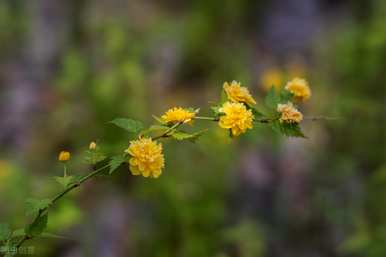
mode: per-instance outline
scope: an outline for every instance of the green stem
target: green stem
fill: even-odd
[[[340,117],[334,117],[318,116],[310,117],[306,116],[305,118],[304,116],[304,120],[318,121],[319,120],[337,120],[342,118]]]
[[[169,137],[168,133],[169,134],[172,131],[184,123],[180,122],[173,125],[173,126],[168,129],[162,134],[158,136],[151,138],[154,140],[156,140],[162,138]]]
[[[263,123],[268,123],[278,120],[278,118],[262,118],[260,119],[255,119],[254,122]]]
[[[195,116],[197,117],[194,117],[194,119],[201,120],[208,120],[213,121],[217,121],[220,119],[213,117],[199,116]]]
[[[85,182],[90,179],[94,177],[103,171],[111,165],[109,164],[106,165],[84,176],[77,182],[72,184],[54,197],[52,199],[49,204],[46,208],[41,209],[31,224],[33,223],[43,215],[48,209],[69,192],[78,187]],[[33,238],[33,237],[26,235],[19,241],[19,242],[16,247],[18,249],[22,246],[24,242]]]

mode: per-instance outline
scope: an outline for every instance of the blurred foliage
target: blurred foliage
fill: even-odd
[[[386,255],[386,247],[380,242],[386,240],[385,234],[386,215],[380,202],[386,197],[384,188],[385,160],[385,134],[386,128],[385,89],[383,81],[385,77],[384,68],[386,64],[386,28],[382,25],[385,21],[386,5],[384,1],[372,1],[371,15],[364,19],[346,21],[348,26],[339,29],[340,34],[326,50],[323,57],[329,67],[323,68],[320,76],[324,77],[324,83],[332,86],[326,89],[334,91],[330,96],[329,106],[334,106],[333,112],[342,117],[341,121],[328,124],[331,141],[324,148],[324,157],[320,158],[320,162],[328,162],[328,174],[317,174],[318,180],[330,181],[320,188],[327,193],[333,195],[329,199],[334,203],[329,203],[328,214],[333,220],[329,219],[334,226],[342,226],[346,231],[347,238],[343,240],[341,247],[342,252],[372,257]],[[353,193],[353,186],[358,187]],[[341,218],[337,219],[340,214]]]

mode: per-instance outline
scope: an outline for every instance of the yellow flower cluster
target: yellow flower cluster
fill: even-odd
[[[298,122],[302,121],[303,117],[302,113],[297,110],[290,101],[286,104],[278,104],[277,109],[278,112],[281,113],[281,117],[279,119],[280,122],[291,123],[300,123]]]
[[[219,125],[221,128],[230,129],[232,133],[232,135],[237,136],[244,132],[248,129],[253,129],[253,115],[251,110],[247,110],[245,105],[239,103],[225,102],[221,108],[219,108],[219,112],[223,113],[225,115],[220,116]]]
[[[256,102],[249,92],[249,91],[246,87],[242,87],[240,83],[235,81],[233,81],[229,84],[230,83],[226,82],[223,84],[223,88],[226,93],[229,100],[233,102],[239,102],[244,103],[248,105],[252,105],[256,104]]]
[[[170,109],[160,118],[166,123],[180,123],[178,122],[185,123],[189,123],[191,124],[196,114],[196,112],[192,111],[179,107],[175,107]]]
[[[128,149],[124,151],[129,154],[131,157],[129,161],[130,168],[132,175],[141,175],[145,177],[151,177],[156,178],[160,176],[164,167],[164,156],[162,152],[162,144],[154,141],[150,138],[139,138],[141,139],[131,141]]]
[[[299,78],[294,78],[294,79],[290,81],[286,84],[285,89],[292,93],[294,96],[295,100],[300,101],[304,101],[308,100],[311,96],[311,91],[307,81],[305,79]]]

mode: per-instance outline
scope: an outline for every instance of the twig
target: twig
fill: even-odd
[[[173,125],[173,126],[168,129],[162,134],[158,136],[151,138],[154,140],[156,140],[162,138],[170,136],[168,134],[172,131],[178,127],[182,124],[184,123],[180,122]]]
[[[321,120],[337,120],[342,118],[340,117],[333,117],[319,116],[316,116],[312,117],[304,117],[304,120],[316,121]]]
[[[41,209],[31,224],[32,224],[37,220],[53,205],[60,199],[65,195],[85,182],[90,179],[94,177],[103,171],[111,165],[109,164],[106,165],[84,176],[78,181],[68,187],[54,197],[53,198],[50,202],[46,208]],[[33,237],[28,235],[24,235],[23,237],[16,246],[17,250],[18,249],[28,240],[32,239]]]
[[[193,118],[199,120],[203,120],[218,121],[219,119],[220,118],[211,117],[201,116],[197,116]]]
[[[278,118],[264,118],[262,119],[255,119],[254,122],[264,123],[268,123],[278,120]]]

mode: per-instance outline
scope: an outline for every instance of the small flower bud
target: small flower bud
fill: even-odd
[[[96,142],[92,141],[89,145],[89,150],[95,150],[97,146]]]
[[[68,161],[69,160],[71,155],[70,152],[66,151],[61,151],[59,154],[58,159],[59,161],[64,162]]]

